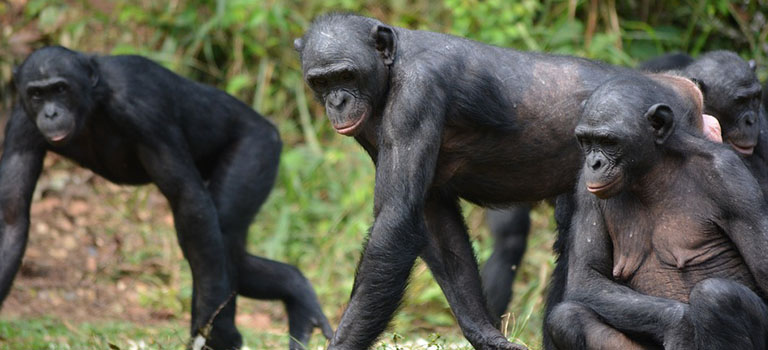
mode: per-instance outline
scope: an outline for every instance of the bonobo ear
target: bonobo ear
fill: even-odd
[[[705,95],[707,91],[707,87],[706,84],[702,81],[698,79],[694,78],[690,78],[690,79],[699,89],[703,95]]]
[[[304,45],[304,42],[302,38],[298,38],[293,41],[294,48],[295,50],[300,53],[303,49]]]
[[[754,73],[756,69],[756,63],[754,59],[750,59],[748,62],[748,64],[750,68]]]
[[[649,108],[644,117],[650,122],[650,126],[652,127],[656,143],[660,145],[664,143],[671,133],[674,127],[674,114],[672,110],[668,105],[659,103],[654,105]]]
[[[386,65],[390,65],[394,62],[396,51],[396,36],[393,28],[383,24],[379,24],[374,27],[371,34],[375,42],[375,47]]]
[[[90,70],[89,75],[92,87],[95,87],[98,83],[100,79],[100,74],[97,62],[96,61],[96,56],[92,56],[88,58],[88,65]]]

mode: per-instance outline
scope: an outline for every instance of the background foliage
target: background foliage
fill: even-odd
[[[276,187],[253,227],[248,247],[252,252],[299,266],[313,282],[326,311],[335,325],[348,296],[363,234],[371,222],[373,170],[370,160],[351,139],[340,137],[329,128],[321,105],[312,102],[300,76],[300,66],[292,44],[316,15],[332,10],[361,12],[398,26],[449,33],[496,45],[520,49],[582,56],[628,66],[663,53],[678,50],[696,55],[707,50],[728,49],[757,61],[761,78],[765,78],[768,49],[767,0],[657,0],[571,0],[375,0],[220,0],[216,1],[86,0],[0,0],[0,117],[7,118],[12,100],[11,71],[31,50],[44,45],[60,44],[78,50],[108,54],[144,54],[186,77],[222,87],[277,123],[285,144]],[[130,349],[135,338],[148,339],[149,348],[178,348],[184,342],[183,320],[189,308],[189,275],[177,249],[154,250],[148,242],[174,242],[174,234],[169,223],[150,221],[153,225],[141,226],[143,241],[116,251],[119,259],[136,269],[140,305],[151,310],[166,310],[172,320],[159,333],[131,323],[95,326],[87,322],[65,327],[76,332],[60,331],[66,315],[32,316],[19,312],[0,321],[0,348],[102,348],[107,344]],[[403,348],[406,341],[424,337],[427,341],[405,348],[440,348],[456,341],[460,334],[440,291],[422,264],[418,264],[405,306],[380,348]],[[508,333],[538,347],[542,293],[553,259],[550,252],[553,230],[548,207],[536,210],[531,244],[518,279]],[[137,199],[106,207],[108,212],[130,222],[145,222],[168,211],[151,205],[146,199],[157,195],[154,189],[132,189],[117,195]],[[255,306],[255,312],[273,313],[277,331],[246,330],[248,344],[257,349],[284,345],[282,315],[273,307]],[[482,211],[465,204],[468,224],[477,241],[476,252],[482,261],[490,254],[490,241],[482,223]],[[95,180],[97,199],[117,198],[103,181]],[[72,165],[55,160],[47,162],[47,168],[78,174]],[[92,275],[106,274],[103,283],[115,283],[117,273],[106,264]],[[36,194],[36,198],[58,195],[67,186],[39,186],[50,191]],[[103,220],[96,220],[94,230],[120,233],[120,229],[106,225]],[[159,267],[148,269],[148,264],[158,257],[162,258]],[[130,213],[154,210],[144,218]],[[40,228],[33,225],[31,247]],[[76,181],[65,176],[64,185]]]

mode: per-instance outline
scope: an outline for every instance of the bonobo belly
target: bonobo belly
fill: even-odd
[[[629,287],[643,294],[677,300],[683,302],[688,302],[690,292],[697,283],[710,278],[720,278],[732,280],[742,284],[756,292],[756,284],[741,256],[734,248],[717,251],[711,258],[698,262],[688,264],[681,268],[663,260],[667,260],[656,253],[650,254],[632,277],[626,282]]]
[[[481,205],[502,205],[517,202],[537,201],[553,197],[573,189],[581,164],[581,154],[573,138],[559,137],[535,138],[526,134],[512,133],[508,134],[476,133],[464,131],[448,130],[439,153],[434,183],[439,186],[444,186],[449,188],[462,198]]]
[[[109,140],[104,140],[100,143],[94,143],[94,140],[85,139],[75,140],[65,147],[52,149],[53,152],[60,154],[76,162],[80,165],[91,170],[95,173],[114,183],[120,184],[139,185],[151,182],[150,178],[136,154],[135,146],[123,139],[116,137]]]

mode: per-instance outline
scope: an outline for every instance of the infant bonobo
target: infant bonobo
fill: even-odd
[[[285,303],[289,321],[292,349],[302,349],[315,327],[321,327],[326,337],[333,333],[309,282],[295,267],[248,254],[244,248],[250,223],[270,192],[277,171],[281,144],[276,128],[267,120],[245,104],[220,90],[182,78],[148,59],[137,56],[90,56],[61,47],[47,47],[32,53],[15,72],[14,80],[19,96],[7,126],[0,169],[0,304],[7,294],[24,253],[28,234],[30,205],[34,188],[42,169],[43,159],[48,151],[63,155],[115,183],[136,185],[154,183],[169,201],[180,246],[190,265],[193,279],[191,334],[205,337],[207,348],[228,350],[241,347],[241,337],[235,327],[235,294],[261,299],[278,299]]]
[[[596,89],[586,103],[584,114],[574,132],[586,157],[577,189],[568,264],[568,284],[564,302],[555,307],[546,322],[557,349],[761,349],[765,349],[768,332],[768,310],[762,298],[768,290],[768,218],[764,213],[768,212],[756,182],[736,153],[726,145],[709,141],[688,121],[701,114],[701,102],[695,93],[687,93],[673,78],[634,74],[618,76]]]

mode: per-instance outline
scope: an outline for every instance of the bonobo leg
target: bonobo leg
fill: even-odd
[[[727,349],[762,350],[766,349],[766,339],[768,335],[768,310],[763,300],[751,290],[745,286],[734,281],[722,279],[707,279],[697,284],[691,292],[689,300],[689,317],[694,329],[695,349]]]
[[[285,303],[289,320],[290,342],[290,349],[305,349],[298,343],[307,344],[314,327],[320,327],[327,338],[333,335],[329,322],[323,314],[312,286],[296,267],[251,255],[245,252],[246,238],[250,224],[271,190],[277,171],[281,144],[276,130],[266,122],[258,121],[262,123],[250,128],[243,128],[240,139],[233,142],[233,146],[223,154],[212,175],[209,188],[217,210],[221,229],[226,239],[232,261],[233,290],[244,296],[259,299],[279,299]],[[215,349],[219,335],[226,335],[228,332],[218,333],[214,330],[214,335],[207,344]]]
[[[530,227],[530,205],[526,204],[504,209],[486,209],[486,221],[495,240],[494,245],[494,251],[483,267],[481,275],[488,308],[493,318],[497,319],[506,312],[506,308],[512,297],[512,286],[519,266],[527,246],[527,238]]]
[[[564,293],[567,286],[566,280],[568,273],[568,251],[570,231],[572,220],[576,207],[574,195],[571,192],[557,197],[555,203],[555,217],[558,233],[553,249],[556,256],[556,264],[551,276],[547,290],[547,297],[545,307],[545,320],[551,313],[553,308],[563,301],[564,297]],[[542,346],[544,350],[552,350],[555,348],[552,342],[551,333],[548,329],[548,322],[544,322],[542,334]]]
[[[429,241],[421,255],[441,287],[466,338],[477,349],[484,350],[507,349],[525,349],[524,346],[511,343],[493,325],[493,320],[487,311],[483,298],[477,264],[459,206],[457,197],[433,192],[427,200],[425,212]]]
[[[582,304],[571,302],[563,302],[553,307],[545,322],[548,324],[544,331],[550,332],[549,336],[552,341],[552,348],[560,350],[600,350],[619,349],[624,350],[663,349],[660,346],[641,344],[628,338],[626,335],[602,322],[597,314]]]

